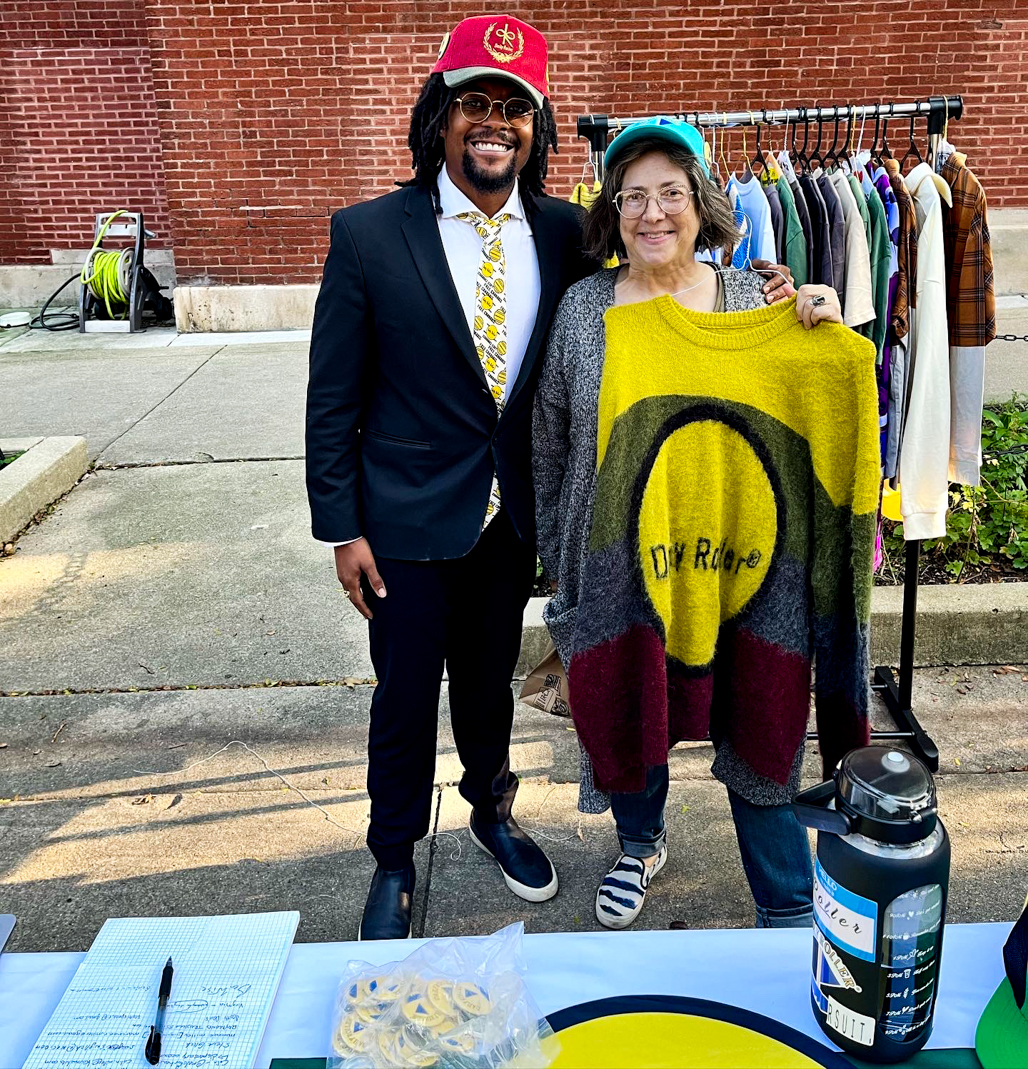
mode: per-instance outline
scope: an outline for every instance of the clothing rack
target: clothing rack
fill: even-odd
[[[774,126],[860,120],[926,116],[929,136],[942,134],[949,119],[959,120],[963,113],[963,101],[961,96],[932,96],[926,100],[900,103],[890,102],[860,105],[840,105],[735,111],[679,112],[676,117],[699,127],[714,128]],[[897,731],[871,731],[872,740],[904,740],[933,773],[939,768],[939,753],[936,744],[920,724],[912,708],[920,540],[906,541],[899,673],[898,679],[890,666],[874,666],[871,687],[881,697],[897,727]],[[577,121],[577,135],[589,142],[590,153],[597,180],[603,177],[603,156],[611,136],[648,117],[619,117],[603,114],[581,115]]]
[[[678,112],[675,117],[703,128],[724,128],[754,126],[773,126],[833,122],[847,120],[886,119],[922,116],[927,118],[929,135],[942,134],[948,119],[961,119],[964,100],[959,96],[930,97],[926,100],[900,103],[890,102],[860,105],[839,105],[736,111]],[[603,114],[580,115],[577,121],[577,136],[589,142],[597,179],[603,176],[603,155],[611,136],[651,116],[619,117]]]

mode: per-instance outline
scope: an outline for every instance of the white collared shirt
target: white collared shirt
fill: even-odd
[[[506,204],[497,215],[508,213],[514,217],[500,230],[505,261],[507,346],[505,401],[516,382],[537,318],[541,289],[538,259],[531,227],[525,216],[519,193],[519,181],[515,179],[514,187]],[[469,329],[473,330],[477,277],[482,251],[482,240],[472,224],[455,217],[460,213],[481,211],[451,180],[444,163],[438,178],[442,215],[437,218],[440,235],[449,268]]]

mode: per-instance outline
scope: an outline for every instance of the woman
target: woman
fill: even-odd
[[[623,307],[672,298],[679,308],[696,313],[737,312],[765,307],[764,280],[756,273],[723,268],[697,260],[697,254],[730,246],[740,238],[727,197],[710,178],[698,130],[676,120],[656,119],[634,125],[612,141],[606,155],[606,176],[600,198],[584,224],[586,250],[602,262],[616,254],[628,265],[604,270],[570,288],[558,311],[535,405],[534,454],[539,554],[556,591],[543,614],[563,663],[570,668],[572,711],[583,747],[582,812],[603,812],[609,796],[594,786],[593,768],[607,742],[596,725],[605,712],[592,702],[588,680],[576,679],[573,660],[582,643],[579,610],[590,538],[597,526],[597,425],[603,422],[606,312]],[[712,710],[693,724],[668,729],[663,755],[650,749],[643,782],[633,789],[608,791],[622,853],[600,886],[595,904],[598,921],[610,928],[626,928],[640,913],[649,883],[667,861],[663,813],[668,791],[667,743],[711,734],[719,750],[713,772],[726,783],[745,870],[756,902],[758,926],[805,926],[811,923],[811,867],[807,839],[787,803],[801,764],[796,758],[788,787],[765,791],[761,781],[719,745],[727,730]],[[662,544],[651,547],[658,580],[673,566],[717,567],[719,553],[745,580],[759,551],[744,558],[727,545],[704,548],[701,539],[676,553]],[[802,286],[797,295],[795,314],[807,329],[821,322],[843,323],[838,297],[829,287]],[[595,598],[587,629],[602,626],[596,618],[620,609]],[[628,500],[634,471],[627,470],[615,479],[613,494]],[[627,691],[647,689],[654,673],[628,681]],[[640,567],[637,561],[614,561],[609,567],[626,572]],[[645,394],[646,365],[633,368]],[[633,706],[626,716],[643,716]],[[772,342],[765,355],[775,358]]]

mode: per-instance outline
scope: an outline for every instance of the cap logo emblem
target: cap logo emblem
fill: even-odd
[[[520,29],[511,30],[508,23],[504,23],[502,29],[496,29],[496,22],[489,24],[482,45],[493,59],[500,63],[508,64],[521,57],[524,51],[524,38]]]
[[[451,35],[448,31],[444,36],[440,45],[437,57],[437,60],[441,60],[450,42]]]

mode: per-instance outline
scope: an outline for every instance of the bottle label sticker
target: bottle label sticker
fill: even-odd
[[[857,1012],[836,1002],[834,998],[827,996],[827,1023],[831,1028],[851,1041],[866,1046],[874,1046],[876,1020],[872,1018]]]
[[[873,962],[876,956],[876,942],[878,911],[877,903],[854,893],[841,886],[824,871],[819,859],[815,859],[814,888],[813,898],[815,919],[820,929],[840,948],[866,961]]]

